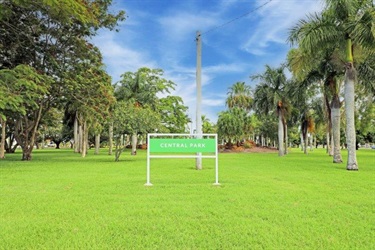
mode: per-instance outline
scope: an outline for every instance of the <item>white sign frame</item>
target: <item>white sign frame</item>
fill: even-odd
[[[153,186],[153,185],[150,181],[150,159],[153,158],[209,158],[214,158],[215,160],[215,183],[212,184],[218,186],[220,185],[219,181],[218,170],[218,151],[217,138],[218,138],[217,134],[189,134],[167,133],[149,133],[147,136],[147,144],[148,142],[147,151],[147,160],[146,181],[145,186]],[[214,155],[203,155],[200,153],[198,153],[194,155],[152,155],[150,152],[150,143],[151,137],[171,137],[172,140],[174,136],[192,138],[197,138],[204,139],[204,137],[214,137],[215,141],[215,146]]]

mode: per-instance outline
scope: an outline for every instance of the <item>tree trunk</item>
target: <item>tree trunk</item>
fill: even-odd
[[[79,153],[79,142],[78,125],[78,117],[76,116],[78,116],[76,113],[74,120],[74,151],[75,153]]]
[[[284,128],[283,119],[280,108],[278,111],[279,122],[278,123],[278,140],[279,156],[283,156],[285,151],[284,148]]]
[[[45,135],[43,132],[42,137],[41,148],[44,149],[45,147]]]
[[[111,155],[112,155],[113,143],[113,122],[111,122],[109,126],[109,149],[108,154]]]
[[[81,124],[79,124],[78,129],[78,153],[82,153],[83,147],[83,138],[84,140],[83,136],[84,138],[83,133],[83,128]]]
[[[98,135],[95,135],[95,155],[98,155],[99,154],[100,142],[100,134],[96,134]]]
[[[331,144],[330,147],[330,151],[329,156],[333,156],[334,154],[333,149],[334,151],[334,141],[333,134],[332,132],[330,139]]]
[[[339,96],[335,95],[332,100],[331,107],[332,130],[333,142],[333,163],[342,163],[341,149],[340,146],[340,103]]]
[[[328,130],[327,128],[326,137],[326,144],[327,148],[326,149],[326,153],[328,153],[329,155],[330,151],[330,146],[331,148],[330,143],[330,132],[329,134]]]
[[[317,143],[317,137],[315,133],[313,144],[314,144],[314,145],[315,150],[318,146]]]
[[[288,154],[288,134],[287,125],[285,121],[284,126],[284,130],[285,146],[285,154]]]
[[[4,159],[5,157],[5,149],[6,133],[6,120],[0,117],[1,129],[2,127],[1,131],[0,154],[0,159]]]
[[[137,133],[133,133],[135,134],[132,134],[132,148],[131,155],[136,155],[137,143]]]
[[[119,161],[119,158],[122,152],[121,141],[122,140],[118,137],[116,138],[115,147],[115,160],[116,162]]]
[[[125,151],[126,147],[125,145],[122,145],[123,143],[121,139],[121,137],[116,137],[115,142],[115,160],[116,162],[119,161],[120,155]]]
[[[87,139],[88,139],[87,137],[88,133],[87,123],[85,120],[84,123],[82,130],[82,136],[81,134],[82,139],[81,141],[82,147],[81,156],[84,157],[86,156],[87,152]]]
[[[354,66],[351,62],[346,64],[345,81],[344,95],[345,101],[346,127],[346,141],[348,152],[347,170],[358,170],[358,165],[356,157],[356,140],[355,121],[354,117],[355,101],[355,80],[356,74]]]
[[[301,128],[300,138],[301,146],[301,151],[304,151],[304,147],[305,143],[304,145],[304,139],[302,129],[302,125]]]
[[[326,91],[324,91],[324,101],[326,109],[326,112],[325,112],[327,120],[327,150],[326,152],[330,155],[328,156],[333,156],[333,150],[332,152],[331,142],[332,124],[331,113],[331,109]]]
[[[308,120],[306,116],[302,119],[301,124],[301,131],[303,144],[303,148],[304,154],[308,154],[307,147],[308,149]]]
[[[16,150],[19,145],[16,141],[15,139],[15,135],[13,132],[8,138],[8,142],[9,143],[5,142],[5,149],[6,153],[15,153]]]
[[[32,158],[32,147],[25,147],[27,148],[22,148],[22,160],[26,161],[30,161]]]
[[[308,154],[308,149],[307,151],[308,147],[308,140],[307,133],[306,133],[303,135],[304,139],[303,137],[304,143],[304,154]]]
[[[15,137],[17,141],[20,145],[22,149],[23,153],[22,154],[22,160],[26,160],[28,161],[32,159],[32,151],[34,147],[36,135],[37,135],[37,131],[42,114],[43,107],[40,105],[38,110],[34,111],[36,112],[34,117],[36,117],[37,118],[33,121],[29,120],[27,116],[25,117],[21,120],[19,120],[16,126],[15,133]]]
[[[120,145],[121,147],[124,146],[124,139],[125,141],[124,136],[122,133],[120,136]]]

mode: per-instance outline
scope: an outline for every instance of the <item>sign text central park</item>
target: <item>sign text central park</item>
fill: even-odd
[[[184,139],[163,139],[157,138],[155,139],[151,139],[149,144],[151,153],[162,152],[188,152],[192,153],[203,152],[215,152],[216,148],[216,139],[194,139],[190,138]]]

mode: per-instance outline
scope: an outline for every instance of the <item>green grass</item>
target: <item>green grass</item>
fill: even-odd
[[[122,156],[120,162],[114,162],[114,156],[110,156],[102,149],[100,155],[94,155],[92,151],[84,159],[68,150],[45,149],[34,152],[32,162],[22,162],[20,152],[9,156],[0,162],[0,249],[295,249],[374,249],[375,243],[375,150],[358,150],[357,155],[360,170],[356,172],[345,171],[345,164],[334,164],[321,148],[306,155],[296,149],[290,154],[281,158],[274,154],[219,154],[219,180],[222,185],[218,187],[211,185],[215,180],[214,159],[203,159],[203,171],[196,171],[194,159],[151,159],[151,181],[155,186],[146,187],[146,151],[138,151],[138,155],[132,158],[127,151]],[[346,160],[346,151],[342,156]]]

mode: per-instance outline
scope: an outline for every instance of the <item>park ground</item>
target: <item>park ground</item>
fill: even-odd
[[[268,153],[219,153],[219,186],[212,185],[215,180],[214,163],[213,159],[203,159],[203,171],[195,170],[194,159],[151,159],[151,177],[152,187],[145,187],[146,177],[146,152],[140,149],[135,157],[126,150],[117,163],[103,148],[97,156],[91,150],[85,159],[67,149],[44,149],[35,151],[31,162],[20,161],[20,151],[0,161],[0,249],[373,249],[375,243],[375,150],[361,149],[357,151],[359,171],[345,171],[345,164],[333,164],[331,158],[320,148],[305,155],[298,149],[283,157],[278,157],[276,151]],[[343,158],[346,159],[346,151],[342,150]]]

